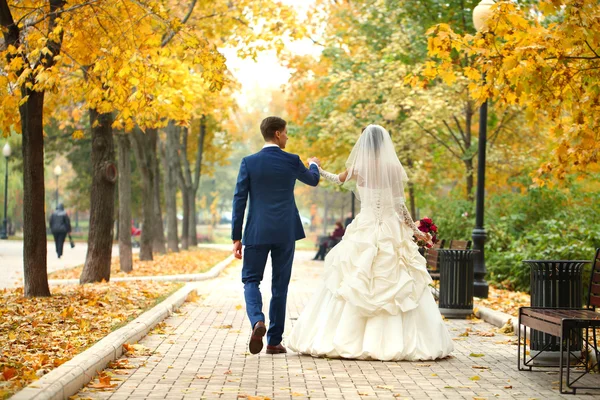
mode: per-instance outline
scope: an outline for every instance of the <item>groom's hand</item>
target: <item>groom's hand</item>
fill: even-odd
[[[233,254],[236,259],[242,259],[242,244],[240,240],[236,240],[234,241],[233,242]]]
[[[320,167],[320,161],[319,159],[315,157],[312,157],[308,159],[309,164],[313,162],[318,166]]]

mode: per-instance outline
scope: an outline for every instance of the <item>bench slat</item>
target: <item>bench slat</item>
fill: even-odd
[[[522,315],[527,315],[534,318],[539,319],[541,318],[545,320],[550,321],[557,324],[560,324],[563,318],[553,313],[550,313],[551,310],[539,308],[530,308],[522,311]]]
[[[594,296],[592,295],[589,300],[590,304],[591,305],[595,307],[600,307],[600,296]]]
[[[558,324],[545,321],[531,317],[527,315],[522,314],[520,323],[531,328],[545,332],[555,336],[561,336],[561,328]]]
[[[552,323],[560,324],[563,319],[593,320],[597,320],[600,319],[600,314],[595,312],[596,311],[581,309],[558,309],[531,308],[523,310],[523,314],[534,318],[548,321]]]

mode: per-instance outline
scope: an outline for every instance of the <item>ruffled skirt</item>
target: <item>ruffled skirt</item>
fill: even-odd
[[[342,241],[331,250],[325,259],[324,279],[294,325],[286,344],[291,350],[301,353],[332,358],[371,359],[386,361],[397,360],[430,360],[445,357],[453,351],[453,343],[428,286],[431,282],[425,262],[412,238],[412,231],[393,214],[378,222],[377,218],[367,212],[361,212],[347,229]]]

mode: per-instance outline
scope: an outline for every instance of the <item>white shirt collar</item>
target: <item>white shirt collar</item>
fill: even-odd
[[[270,143],[268,143],[264,145],[263,148],[272,147],[278,147],[278,148],[280,147],[276,144]]]

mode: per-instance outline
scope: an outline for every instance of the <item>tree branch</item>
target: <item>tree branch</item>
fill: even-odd
[[[462,158],[442,140],[436,135],[428,129],[425,128],[420,122],[416,121],[415,122],[416,124],[444,147],[454,156],[460,160],[462,160]]]
[[[197,2],[197,0],[191,0],[190,7],[189,5],[188,11],[184,17],[181,21],[182,25],[186,23],[190,17]],[[176,32],[171,30],[170,32],[165,34],[161,42],[161,47],[165,47],[173,38],[174,37]]]
[[[461,134],[462,138],[465,143],[467,143],[467,138],[465,133],[460,124],[460,123],[455,115],[452,116],[458,129]]]
[[[443,122],[450,134],[454,140],[456,142],[463,153],[464,155],[466,152],[466,151],[464,147],[462,145],[459,138],[455,135],[453,131],[445,119],[444,118]]]
[[[48,18],[52,17],[54,20],[58,16],[68,12],[73,11],[98,2],[100,0],[91,0],[81,4],[75,5],[66,9],[60,9],[53,11],[34,21],[29,23],[24,24],[24,28],[26,28],[34,26]],[[23,20],[26,16],[25,16],[19,20],[19,24]]]
[[[314,39],[310,36],[308,38],[314,43],[312,44],[320,45],[318,46],[326,47],[325,45]]]
[[[515,118],[518,114],[518,112],[516,112],[512,113],[508,119],[506,119],[508,113],[507,109],[503,114],[500,122],[494,130],[490,136],[490,146],[491,148],[494,144],[500,133],[504,128],[506,124],[507,124]]]
[[[546,60],[552,60],[554,59],[561,60],[559,59],[575,60],[579,59],[584,60],[591,60],[600,59],[600,55],[597,55],[593,56],[570,56],[552,57],[548,57],[543,59]]]
[[[600,56],[591,46],[587,40],[585,40],[585,42],[589,49],[594,53],[597,58],[600,58]]]

